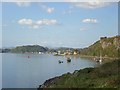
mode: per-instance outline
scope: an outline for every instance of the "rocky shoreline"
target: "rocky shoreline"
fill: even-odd
[[[120,62],[120,58],[119,60],[115,60],[104,64],[98,67],[92,68],[87,68],[79,70],[75,70],[73,73],[69,73],[69,72],[60,76],[55,77],[47,80],[41,85],[39,85],[39,88],[57,88],[55,87],[59,88],[64,87],[62,88],[70,87],[68,88],[76,87],[74,88],[78,87],[80,88],[83,87],[81,88],[85,87],[89,88],[90,87],[95,87],[99,88],[108,87],[113,87],[111,88],[118,87],[116,86],[120,83],[117,77],[119,76],[117,76],[118,72],[118,62]],[[74,83],[72,87],[71,82],[71,80],[73,81],[72,83]],[[100,83],[95,83],[95,82],[99,82]],[[75,83],[77,82],[79,81],[79,83]],[[111,83],[112,81],[112,85]],[[113,70],[115,71],[112,71]]]
[[[69,73],[64,74],[60,76],[57,76],[53,78],[51,78],[47,80],[41,85],[39,85],[39,88],[45,88],[50,87],[51,84],[55,84],[57,80],[61,79],[63,77],[61,76],[67,75],[71,75],[71,73],[67,72]],[[78,71],[79,70],[75,70],[74,73]]]

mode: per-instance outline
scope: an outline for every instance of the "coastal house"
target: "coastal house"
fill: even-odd
[[[100,37],[100,40],[108,38],[106,37]]]
[[[73,53],[75,55],[77,55],[78,54],[78,50],[76,48]]]
[[[43,54],[43,52],[38,52],[39,54]]]
[[[61,51],[58,51],[59,56],[61,53]]]
[[[77,55],[77,53],[78,52],[74,51],[74,55]]]
[[[103,39],[107,39],[107,37],[100,37],[100,43],[101,43],[105,40]]]

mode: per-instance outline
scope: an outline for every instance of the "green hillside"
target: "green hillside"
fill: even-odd
[[[33,52],[33,53],[36,52],[46,52],[47,50],[48,49],[38,45],[28,45],[26,46],[19,46],[13,49],[11,49],[11,52],[16,53],[20,53]]]
[[[116,37],[111,37],[109,38],[105,37],[101,37],[99,41],[96,42],[92,45],[86,48],[82,49],[80,53],[81,55],[94,56],[98,56],[98,58],[101,54],[102,57],[106,57],[117,58],[120,56],[119,50],[120,52],[120,36],[114,36]]]
[[[71,73],[64,74],[64,75],[53,78],[50,79],[45,81],[41,86],[40,84],[40,88],[119,88],[120,80],[118,73],[120,71],[118,63],[120,63],[120,59],[118,59],[120,55],[119,50],[120,52],[120,36],[116,36],[114,37],[108,37],[110,38],[105,37],[101,37],[99,41],[96,42],[92,45],[86,48],[80,50],[80,55],[87,56],[91,56],[98,57],[103,56],[101,57],[115,58],[117,59],[111,60],[110,61],[103,64],[98,67],[92,68],[86,68],[82,70],[78,70],[74,71],[75,72],[71,74]]]
[[[118,63],[120,63],[120,60],[115,60],[104,64],[99,67],[93,68],[86,68],[82,70],[74,71],[74,73],[68,73],[63,75],[59,77],[57,77],[47,80],[46,81],[44,84],[40,85],[41,88],[118,88],[120,83],[120,78],[118,78],[118,72],[120,72],[119,66]]]

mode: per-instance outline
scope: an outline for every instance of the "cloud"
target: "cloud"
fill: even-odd
[[[54,8],[47,8],[46,12],[47,11],[49,13],[50,13],[54,12]]]
[[[36,21],[31,20],[33,19],[24,19],[26,18],[18,20],[18,24],[28,26],[31,28],[36,29],[40,27],[44,26],[57,25],[58,24],[57,20],[53,19],[43,19]]]
[[[14,0],[10,1],[13,2],[20,7],[27,7],[31,5],[31,0]]]
[[[37,29],[41,26],[37,25],[33,25],[32,27],[33,29]]]
[[[103,0],[86,0],[83,2],[84,1],[80,2],[79,0],[65,0],[63,1],[71,3],[74,5],[72,6],[78,7],[92,9],[104,7],[110,5],[110,2],[106,2]],[[27,7],[31,5],[31,2],[34,2],[31,0],[26,0],[28,1],[24,0],[15,0],[17,1],[13,1],[20,7]],[[49,7],[46,5],[42,5],[43,9],[48,13],[53,13],[55,9],[56,8],[50,7]],[[41,2],[42,2],[42,1],[41,0]]]
[[[74,6],[88,9],[94,9],[104,7],[110,5],[110,2],[104,2],[100,0],[94,0],[96,1],[83,2],[71,2]]]
[[[33,23],[34,22],[30,19],[22,19],[18,21],[19,24],[24,25],[32,25]]]
[[[53,25],[57,24],[57,20],[53,19],[49,20],[50,19],[44,19],[37,21],[37,24],[40,25]]]
[[[48,5],[43,5],[43,3],[41,6],[43,10],[44,10],[48,13],[50,14],[54,12],[55,10],[55,8],[51,7],[46,6]]]
[[[88,29],[86,28],[80,28],[80,31],[86,31]]]
[[[20,7],[27,7],[31,5],[31,2],[16,2],[16,4]]]
[[[89,19],[83,19],[82,22],[85,23],[98,23],[98,20],[97,19],[93,19],[87,18]]]

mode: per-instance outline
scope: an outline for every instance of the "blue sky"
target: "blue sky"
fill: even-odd
[[[66,2],[68,3],[62,2],[55,2],[57,3],[52,2],[40,3],[42,2],[37,3],[29,2],[23,3],[19,2],[15,3],[16,2],[12,2],[4,3],[6,2],[2,3],[2,43],[3,47],[13,47],[21,45],[32,45],[37,44],[42,46],[55,47],[66,47],[83,48],[92,44],[96,41],[102,36],[106,36],[109,37],[114,36],[118,34],[118,4],[117,2],[111,3],[102,2],[93,3],[87,2],[81,3],[83,2],[76,3],[72,3]]]

